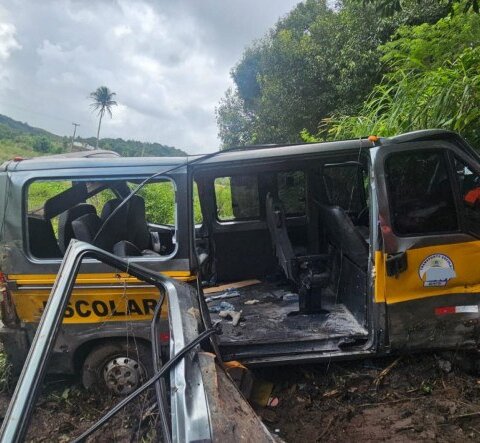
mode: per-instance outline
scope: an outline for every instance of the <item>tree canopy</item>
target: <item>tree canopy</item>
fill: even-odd
[[[470,0],[403,0],[386,14],[385,7],[396,2],[352,0],[340,1],[332,8],[327,0],[306,0],[277,23],[264,38],[249,46],[231,73],[235,86],[227,91],[216,110],[219,133],[224,147],[260,143],[285,143],[305,140],[355,137],[375,132],[382,135],[426,127],[445,127],[463,132],[474,140],[479,139],[474,127],[478,125],[478,41],[480,29],[479,16]]]

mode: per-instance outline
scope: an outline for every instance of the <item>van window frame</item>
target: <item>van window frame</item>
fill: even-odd
[[[480,227],[479,232],[475,232],[469,229],[469,223],[467,220],[466,211],[463,204],[463,197],[456,174],[455,162],[456,158],[464,163],[476,174],[480,176],[480,166],[472,164],[475,161],[471,157],[464,155],[463,151],[449,150],[448,154],[449,170],[452,175],[455,201],[457,208],[457,215],[461,224],[461,228],[462,232],[474,237],[480,239]]]
[[[237,223],[251,223],[260,222],[263,220],[262,216],[261,201],[260,197],[261,193],[260,190],[260,186],[259,173],[256,172],[252,173],[228,173],[220,175],[215,174],[212,178],[213,196],[214,200],[215,218],[216,223],[220,225],[227,225]],[[230,179],[235,176],[251,176],[255,177],[257,190],[258,204],[258,216],[254,217],[247,217],[226,219],[224,220],[219,217],[218,210],[217,194],[215,186],[215,181],[219,178],[228,178]],[[231,189],[231,183],[230,186]]]
[[[449,152],[451,149],[444,146],[424,146],[424,148],[420,144],[418,148],[410,147],[407,149],[397,149],[399,151],[389,152],[384,156],[382,164],[385,185],[385,189],[389,214],[390,226],[394,235],[399,238],[404,239],[408,238],[429,237],[436,237],[444,235],[449,235],[463,233],[465,232],[463,228],[463,221],[459,211],[457,193],[452,170]],[[441,231],[434,231],[426,233],[411,233],[403,234],[398,232],[395,226],[394,220],[392,203],[390,198],[389,185],[389,178],[386,165],[389,158],[400,153],[410,152],[424,152],[427,151],[436,151],[440,153],[444,160],[449,180],[456,212],[457,226],[457,230]]]
[[[64,256],[53,258],[40,258],[33,255],[30,249],[30,239],[28,233],[28,193],[30,185],[34,182],[71,181],[121,181],[138,180],[142,181],[151,176],[138,174],[128,175],[121,174],[113,176],[89,175],[72,175],[66,176],[62,174],[58,176],[39,176],[30,178],[23,183],[21,192],[22,200],[21,209],[22,207],[22,249],[29,261],[36,264],[47,263],[61,263]],[[167,175],[155,177],[154,182],[163,180],[171,182],[173,186],[174,196],[174,225],[171,226],[173,230],[172,241],[175,247],[171,254],[154,256],[150,255],[140,256],[131,256],[126,258],[135,262],[164,262],[175,259],[179,250],[178,235],[179,230],[178,209],[178,187],[174,178]],[[85,258],[84,263],[96,263],[99,261],[95,259]],[[162,227],[171,227],[168,225],[158,225],[149,223],[147,219],[147,225]],[[124,196],[118,195],[119,198],[125,198]],[[116,194],[112,188],[108,187]]]

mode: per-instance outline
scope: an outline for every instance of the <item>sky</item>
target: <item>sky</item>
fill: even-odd
[[[105,118],[102,124],[101,137],[121,138],[160,143],[177,147],[191,153],[208,152],[220,147],[214,111],[225,91],[232,83],[229,71],[239,60],[245,47],[262,36],[297,4],[298,0],[79,0],[0,0],[0,113],[58,134],[71,136],[73,132],[72,122],[81,124],[76,133],[83,137],[96,136],[97,115],[91,112],[89,94],[98,87],[105,85],[115,92],[118,106],[113,109],[113,118]]]

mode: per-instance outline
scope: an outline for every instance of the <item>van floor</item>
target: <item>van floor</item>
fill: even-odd
[[[264,282],[259,284],[237,289],[238,297],[208,302],[209,310],[215,309],[222,301],[230,303],[237,312],[242,311],[241,319],[238,325],[234,326],[231,320],[224,319],[214,312],[210,314],[212,321],[221,321],[222,333],[219,337],[219,343],[225,358],[241,358],[281,354],[292,352],[337,351],[343,345],[367,338],[368,332],[355,318],[345,305],[334,302],[334,296],[326,297],[323,306],[327,312],[316,314],[298,314],[298,296],[290,291],[287,286],[276,283]],[[248,304],[253,300],[257,301],[253,304]]]

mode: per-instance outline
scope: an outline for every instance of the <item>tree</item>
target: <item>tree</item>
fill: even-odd
[[[455,5],[454,15],[443,18],[436,23],[401,27],[396,34],[394,39],[381,48],[384,54],[381,60],[390,68],[382,80],[374,89],[372,93],[359,112],[355,115],[334,116],[324,122],[324,131],[319,134],[319,138],[337,139],[354,138],[371,134],[386,136],[424,128],[443,128],[461,132],[475,147],[480,147],[480,73],[478,69],[480,65],[480,14],[461,14],[464,4]]]
[[[332,115],[350,115],[358,113],[364,101],[385,73],[385,65],[380,62],[382,54],[379,46],[387,42],[398,27],[403,24],[432,23],[449,13],[435,0],[423,0],[421,7],[416,0],[403,0],[411,5],[389,17],[383,16],[373,4],[364,5],[361,0],[347,0],[337,1],[335,9],[331,7],[332,2],[324,0],[307,0],[300,3],[263,38],[246,49],[241,59],[231,72],[236,87],[226,92],[217,109],[217,122],[223,146],[254,143],[294,143],[300,140],[300,133],[304,129],[311,133],[316,133],[320,121]]]
[[[90,98],[94,101],[90,105],[94,112],[98,110],[99,122],[97,132],[96,145],[96,149],[98,149],[99,141],[99,137],[102,120],[106,111],[112,119],[112,107],[117,106],[117,102],[113,100],[116,93],[111,91],[108,87],[104,86],[100,86],[95,91],[90,94]]]
[[[45,137],[38,137],[40,138],[35,138],[35,140],[33,144],[33,149],[38,152],[45,153],[52,152],[53,148],[53,146],[51,142]]]
[[[395,14],[397,12],[401,11],[405,8],[405,4],[410,4],[412,0],[408,1],[396,0],[355,0],[361,2],[365,5],[372,4],[376,6],[377,10],[386,16]],[[461,12],[465,13],[471,10],[476,13],[480,12],[480,0],[437,0],[438,4],[448,9],[450,13],[454,12],[457,4],[461,4],[463,9],[457,9],[456,13]],[[422,5],[424,0],[414,0],[417,4]]]

